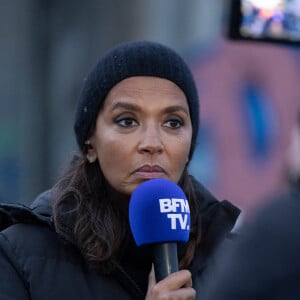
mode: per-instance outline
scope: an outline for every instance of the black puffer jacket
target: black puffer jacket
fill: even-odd
[[[26,300],[31,299],[35,300],[78,299],[144,299],[147,286],[149,269],[145,268],[143,259],[133,244],[128,247],[123,260],[127,262],[121,266],[116,274],[109,276],[100,275],[93,269],[86,264],[81,255],[74,245],[63,242],[55,232],[52,219],[51,190],[39,195],[30,208],[21,205],[11,204],[0,204],[0,300]],[[190,268],[193,275],[193,282],[195,290],[200,291],[202,275],[208,260],[216,247],[230,232],[239,214],[239,210],[227,201],[218,202],[203,186],[195,182],[196,192],[201,204],[202,218],[202,245],[196,255]]]

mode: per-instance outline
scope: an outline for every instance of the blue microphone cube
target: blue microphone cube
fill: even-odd
[[[139,185],[133,192],[130,200],[129,209],[129,219],[130,225],[136,244],[139,246],[150,244],[173,242],[187,242],[189,238],[190,228],[190,211],[188,201],[186,196],[182,189],[175,183],[167,179],[158,178],[146,181]]]

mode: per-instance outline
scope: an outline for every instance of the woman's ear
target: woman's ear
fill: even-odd
[[[97,159],[97,154],[90,140],[87,140],[85,143],[85,144],[87,148],[86,153],[86,157],[89,162],[90,163],[94,163]]]

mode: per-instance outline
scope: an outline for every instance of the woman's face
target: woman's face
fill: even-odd
[[[105,100],[104,105],[97,117],[95,131],[90,140],[92,148],[88,152],[87,157],[96,158],[105,177],[114,189],[124,194],[130,195],[139,184],[146,180],[154,178],[166,178],[178,183],[188,159],[191,144],[192,128],[188,104],[185,95],[179,87],[169,80],[153,77],[138,76],[128,78],[120,82],[111,89]]]

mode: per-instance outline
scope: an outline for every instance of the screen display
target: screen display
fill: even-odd
[[[241,0],[240,7],[241,20],[239,29],[241,37],[257,39],[285,40],[293,42],[300,41],[300,0]]]

